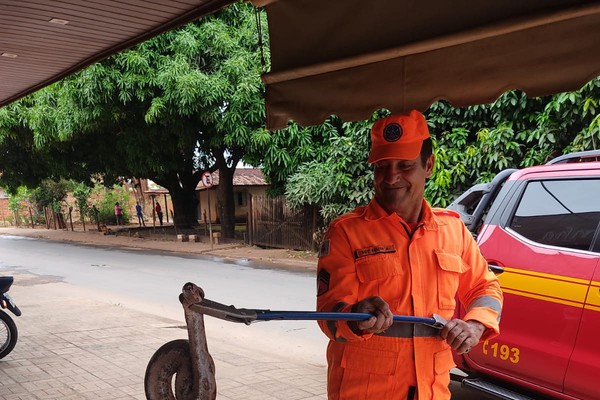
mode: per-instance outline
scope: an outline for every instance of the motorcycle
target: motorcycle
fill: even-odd
[[[7,309],[17,316],[21,316],[21,312],[7,292],[10,288],[14,280],[13,276],[4,276],[0,278],[0,359],[1,359],[8,355],[15,347],[18,337],[18,331],[15,323],[8,313],[2,310]]]

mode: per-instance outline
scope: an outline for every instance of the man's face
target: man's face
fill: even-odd
[[[389,213],[396,213],[401,217],[408,222],[416,222],[420,212],[424,193],[425,182],[431,175],[434,163],[434,157],[432,154],[428,159],[424,167],[420,156],[413,160],[392,159],[384,160],[374,163],[374,176],[375,196],[379,204]]]

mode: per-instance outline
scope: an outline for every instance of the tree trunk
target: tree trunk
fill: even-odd
[[[235,170],[235,166],[231,168],[224,167],[219,169],[218,201],[218,205],[217,210],[221,225],[221,236],[227,238],[234,238],[235,228],[235,209],[233,183],[233,177]]]
[[[184,188],[177,187],[168,189],[173,203],[174,225],[179,228],[190,228],[198,225],[197,215],[198,199],[196,195],[195,187],[191,188]],[[165,208],[162,213],[169,212]]]

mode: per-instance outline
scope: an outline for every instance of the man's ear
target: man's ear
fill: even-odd
[[[425,168],[426,172],[426,178],[430,178],[432,174],[435,162],[435,155],[433,154],[431,154],[429,158],[427,160]]]

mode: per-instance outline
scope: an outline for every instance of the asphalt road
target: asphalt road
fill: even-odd
[[[247,265],[242,262],[232,263],[194,256],[178,256],[142,251],[101,248],[51,242],[35,239],[5,236],[0,236],[0,274],[5,270],[23,271],[42,277],[49,281],[61,281],[69,283],[69,287],[91,299],[107,301],[111,303],[184,322],[182,308],[177,298],[184,283],[191,281],[204,289],[206,298],[236,307],[278,310],[315,310],[315,281],[313,272],[292,272]],[[279,356],[283,362],[288,358],[316,365],[325,365],[325,349],[327,341],[314,321],[279,321],[259,322],[248,326],[205,317],[209,344],[211,336],[237,343],[241,346],[251,346]],[[453,399],[481,399],[482,395],[465,393],[453,383]]]

